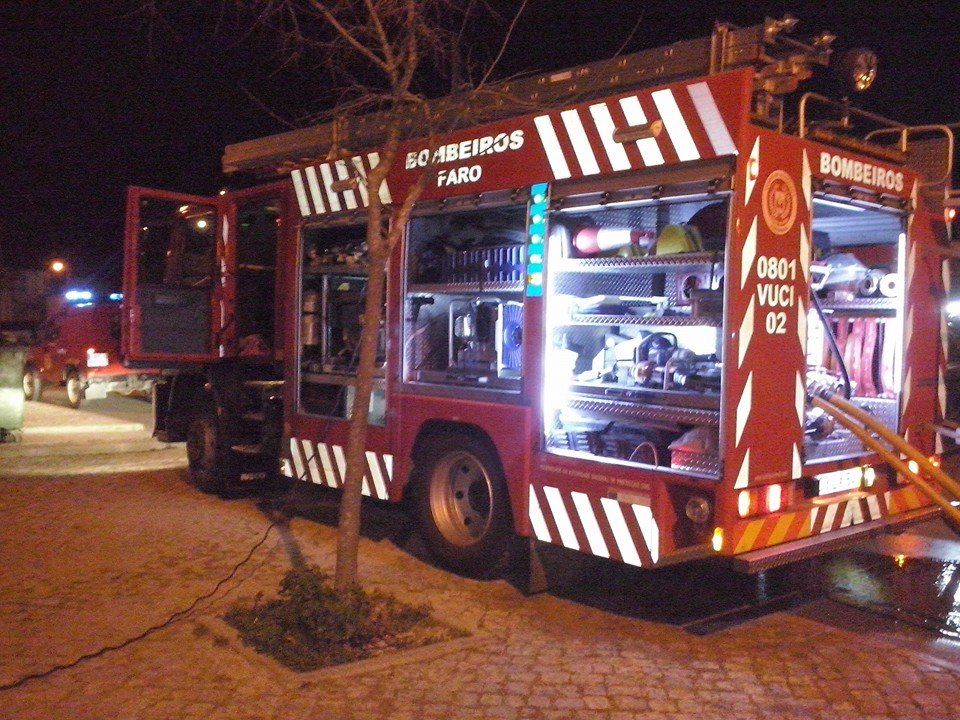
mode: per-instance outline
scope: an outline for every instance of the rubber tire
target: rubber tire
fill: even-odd
[[[448,432],[428,438],[418,454],[413,499],[413,508],[424,543],[438,564],[456,572],[473,577],[490,577],[502,571],[514,536],[509,494],[499,458],[486,442],[467,433]],[[430,487],[434,471],[446,461],[448,456],[466,451],[479,462],[490,481],[492,492],[490,522],[485,533],[469,546],[452,542],[443,532],[431,506]]]
[[[210,494],[222,494],[228,490],[234,465],[233,455],[221,425],[214,414],[204,414],[194,418],[188,427],[186,442],[190,483],[202,492]]]
[[[82,387],[82,382],[78,372],[72,369],[66,374],[65,382],[67,401],[68,405],[72,408],[77,409],[81,406],[84,398],[84,391]],[[70,389],[71,383],[75,383],[77,389],[74,397],[71,397],[71,393]]]
[[[23,381],[24,396],[26,401],[40,401],[42,396],[43,388],[42,380],[34,367],[30,365],[25,367]]]

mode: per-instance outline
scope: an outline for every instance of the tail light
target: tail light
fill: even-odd
[[[738,514],[742,518],[763,513],[772,513],[780,511],[786,504],[785,500],[786,490],[785,485],[773,484],[750,490],[741,490],[737,499]]]

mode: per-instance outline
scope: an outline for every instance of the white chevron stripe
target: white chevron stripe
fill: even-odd
[[[754,330],[755,299],[752,295],[742,321],[738,338],[738,367],[742,367],[743,363],[751,342]]]
[[[628,125],[632,127],[646,124],[647,120],[638,97],[634,96],[624,97],[619,101]],[[654,166],[664,164],[665,160],[655,138],[644,138],[636,142],[637,147],[640,152],[643,162],[647,166]]]
[[[798,319],[797,323],[798,327],[798,335],[801,351],[805,356],[807,353],[807,329],[808,319],[807,310],[804,302],[801,298],[798,303]]]
[[[388,499],[388,493],[376,453],[370,451],[366,451],[366,456],[370,474],[372,478],[375,489],[375,496],[380,499],[384,500]]]
[[[545,115],[535,117],[534,122],[555,179],[565,179],[572,176],[560,145],[550,117]]]
[[[318,449],[324,473],[325,481],[328,486],[332,488],[337,488],[337,477],[334,472],[327,444],[319,443]]]
[[[600,170],[578,113],[575,109],[562,111],[560,115],[572,144],[579,164],[584,175],[591,175],[598,174]]]
[[[831,531],[834,520],[839,506],[835,503],[828,506],[825,511],[824,520],[820,532],[822,533]]]
[[[651,557],[653,563],[658,562],[659,550],[659,533],[657,524],[654,518],[650,507],[634,504],[632,506],[636,518],[639,525]]]
[[[600,500],[616,542],[621,557],[625,563],[638,567],[642,566],[641,560],[627,525],[619,502],[612,498],[603,497]]]
[[[292,170],[291,175],[299,207],[302,216],[306,217],[312,214],[308,203],[300,170]]]
[[[745,166],[745,184],[744,205],[746,206],[749,202],[759,176],[760,163],[760,137],[758,136],[751,151],[748,161]]]
[[[613,140],[615,126],[608,107],[605,103],[597,103],[589,108],[602,143],[614,171],[619,171],[629,169],[630,165],[629,159],[623,146]]]
[[[748,487],[749,482],[750,464],[750,448],[748,448],[745,453],[741,466],[736,479],[734,489],[742,489]]]
[[[750,413],[752,408],[752,370],[749,374],[739,401],[737,406],[736,415],[736,438],[735,445],[739,446]]]
[[[803,427],[805,422],[806,396],[804,383],[799,371],[796,372],[795,399],[796,410],[800,426]]]
[[[333,453],[341,483],[345,482],[346,476],[346,465],[344,453],[342,447],[338,445],[331,445],[331,449]]]
[[[811,248],[805,224],[801,222],[800,229],[800,235],[799,256],[802,273],[802,278],[805,282],[809,282],[809,265],[811,257]]]
[[[611,557],[603,537],[588,496],[581,492],[572,492],[571,496],[581,521],[582,526],[587,536],[591,551],[595,555],[606,558]]]
[[[384,454],[382,457],[386,471],[386,476],[388,481],[392,481],[393,477],[393,456],[389,454]]]
[[[344,200],[348,210],[352,210],[358,207],[355,194],[352,189],[348,189],[343,192]],[[345,161],[341,159],[335,162],[335,167],[337,171],[338,180],[345,180],[349,179],[349,173],[347,169]]]
[[[808,155],[806,149],[804,149],[802,155],[802,189],[808,210],[812,208],[812,177],[811,168]]]
[[[867,497],[867,502],[871,519],[875,520],[881,518],[882,514],[877,496],[871,495]]]
[[[911,306],[907,314],[906,329],[906,333],[904,343],[904,352],[908,351],[912,340],[914,328],[914,316],[913,307]]]
[[[566,509],[564,506],[560,491],[554,487],[544,486],[543,490],[546,497],[556,525],[560,534],[562,544],[566,547],[575,550],[579,550],[580,548]]]
[[[318,214],[326,213],[326,209],[316,172],[316,169],[313,165],[306,168],[305,172],[311,197]]]
[[[797,443],[793,443],[792,479],[799,479],[802,475],[802,464]]]
[[[810,524],[807,530],[811,532],[816,523],[820,508],[817,506],[811,507],[810,518]]]
[[[386,179],[384,179],[378,189],[378,194],[382,203],[386,205],[391,203],[392,199]],[[380,159],[378,152],[370,152],[367,156],[371,169],[378,166]]]
[[[316,455],[311,442],[307,439],[302,439],[303,452],[306,459],[311,481],[318,484],[322,482],[316,460]]]
[[[280,471],[283,476],[293,478],[293,471],[290,460],[291,459],[283,457],[285,458],[281,458],[280,465]]]
[[[338,195],[332,190],[331,185],[333,181],[332,173],[329,163],[323,163],[319,168],[324,184],[324,188],[328,198],[331,212],[337,212],[341,210],[341,204]]]
[[[291,437],[290,442],[291,454],[297,479],[303,480],[305,476],[304,466],[297,440]]]
[[[689,93],[716,155],[737,154],[737,149],[716,104],[715,100],[706,82],[700,82],[688,86]]]
[[[852,523],[853,517],[853,511],[852,507],[857,503],[849,502],[844,503],[844,509],[840,524],[840,529],[847,527]]]
[[[665,89],[651,93],[651,97],[656,105],[662,121],[681,161],[697,160],[701,157],[671,90]]]
[[[351,161],[358,178],[357,190],[360,196],[363,207],[369,207],[369,193],[366,184],[366,172],[360,156],[352,156]]]
[[[741,248],[741,289],[744,289],[745,285],[753,266],[756,255],[757,243],[758,216],[755,216]]]
[[[528,514],[536,538],[541,541],[548,542],[552,541],[540,504],[533,486],[529,485],[529,507]]]
[[[912,392],[912,368],[908,368],[903,386],[902,401],[902,408],[901,415],[907,412]]]

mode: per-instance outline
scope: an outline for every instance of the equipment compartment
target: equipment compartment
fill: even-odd
[[[550,216],[546,297],[546,385],[551,391],[543,398],[547,450],[584,454],[718,478],[719,474],[719,429],[722,364],[723,274],[729,203],[726,195],[716,194],[695,199],[681,198],[558,211]]]

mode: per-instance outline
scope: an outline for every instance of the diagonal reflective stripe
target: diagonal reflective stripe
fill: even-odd
[[[737,149],[722,117],[707,83],[701,82],[688,86],[689,93],[716,155],[737,154]]]
[[[389,454],[382,455],[386,472],[386,476],[388,481],[392,481],[393,477],[393,456]]]
[[[571,109],[559,113],[565,126],[579,164],[584,175],[598,174],[600,170],[577,110]]]
[[[381,183],[378,189],[378,194],[382,203],[386,205],[392,203],[392,198],[385,178]],[[377,167],[380,160],[379,153],[375,152],[370,152],[367,156],[371,169]]]
[[[281,469],[281,474],[287,477],[293,478],[293,470],[291,464],[290,458],[282,458],[280,463]]]
[[[546,542],[551,542],[551,537],[540,504],[533,486],[529,485],[529,507],[528,514],[536,539]]]
[[[650,93],[653,99],[669,136],[677,152],[678,158],[682,161],[699,159],[700,155],[697,148],[671,90],[665,89]]]
[[[751,342],[754,328],[755,316],[755,298],[751,295],[750,301],[741,323],[740,330],[738,337],[738,367],[742,366]]]
[[[346,478],[346,466],[344,453],[342,447],[338,445],[331,445],[340,479],[340,483],[343,484]]]
[[[615,126],[608,107],[605,103],[594,104],[589,108],[602,143],[614,171],[630,169],[630,163],[626,152],[622,145],[613,140]]]
[[[387,499],[388,495],[385,482],[384,481],[376,453],[370,451],[366,451],[366,456],[369,468],[369,472],[376,490],[375,496],[380,499]]]
[[[347,209],[352,210],[358,207],[355,194],[352,189],[348,189],[342,192]],[[349,173],[346,164],[344,160],[336,160],[335,166],[339,180],[349,180]]]
[[[576,508],[589,543],[591,551],[594,555],[609,558],[610,554],[603,537],[588,496],[581,492],[572,492],[571,497]]]
[[[369,194],[366,185],[366,172],[360,156],[352,156],[351,161],[359,179],[357,188],[363,205],[365,207],[369,206]]]
[[[328,163],[325,163],[320,166],[320,172],[323,179],[325,191],[329,200],[330,208],[331,212],[337,212],[341,210],[341,204],[338,195],[330,188],[333,181],[332,173]]]
[[[736,428],[735,445],[739,446],[752,408],[752,370],[748,375],[736,411]]]
[[[295,473],[296,473],[296,479],[303,480],[305,475],[303,461],[300,453],[300,449],[296,438],[291,438],[290,441],[291,455],[293,460]]]
[[[647,119],[637,96],[624,97],[619,101],[629,126],[633,127],[647,124]],[[639,139],[636,144],[645,165],[652,166],[664,164],[665,160],[655,138]]]
[[[325,481],[327,485],[333,488],[337,488],[337,477],[333,469],[328,446],[324,443],[319,443],[318,449],[324,473]]]
[[[311,481],[315,483],[321,483],[321,479],[319,474],[319,470],[316,461],[316,454],[313,448],[311,441],[307,439],[302,439],[303,452],[308,466]]]
[[[658,561],[659,549],[659,532],[657,524],[654,518],[650,507],[632,504],[633,511],[639,525],[648,549],[652,562],[656,563]]]
[[[326,213],[326,209],[316,172],[315,166],[308,166],[305,171],[310,194],[318,214]]]
[[[572,177],[551,120],[548,115],[535,117],[534,121],[542,144],[555,179],[564,179]]]
[[[825,511],[823,524],[821,527],[821,533],[827,532],[831,530],[838,508],[838,504],[835,503],[828,506]]]
[[[577,540],[560,492],[557,488],[544,486],[543,490],[561,537],[561,541],[565,547],[576,550],[580,549],[579,544]]]
[[[612,498],[602,497],[600,501],[612,531],[622,558],[625,563],[639,567],[642,565],[640,558],[628,528],[619,502]]]
[[[293,182],[299,208],[302,216],[306,217],[311,214],[311,210],[307,198],[300,169],[291,171],[291,178]]]

